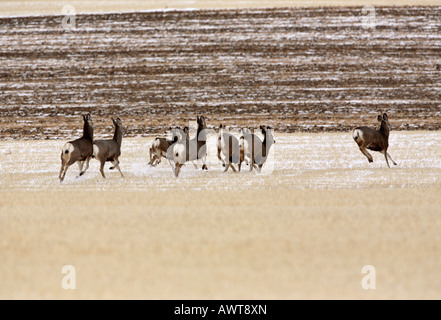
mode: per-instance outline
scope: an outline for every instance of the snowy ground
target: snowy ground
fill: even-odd
[[[64,183],[60,184],[58,180],[58,172],[60,168],[60,149],[65,141],[0,141],[0,190],[146,190],[171,190],[176,189],[213,190],[230,189],[234,190],[254,189],[292,188],[299,189],[316,188],[323,189],[362,188],[381,187],[379,188],[439,187],[441,180],[441,132],[416,131],[416,132],[391,132],[389,153],[399,165],[388,170],[382,154],[373,151],[374,163],[369,164],[352,139],[351,133],[295,134],[275,134],[276,143],[271,150],[269,159],[261,174],[249,173],[248,166],[244,165],[241,174],[234,174],[231,170],[225,174],[216,155],[216,136],[212,135],[208,138],[209,154],[208,162],[209,172],[196,171],[192,164],[187,164],[182,170],[180,177],[176,179],[168,162],[164,160],[156,167],[148,166],[148,150],[152,142],[152,138],[129,138],[123,140],[121,166],[126,178],[121,178],[118,172],[106,170],[107,180],[102,179],[99,170],[99,163],[93,159],[89,170],[82,178],[76,178],[78,171],[77,165],[70,166]]]

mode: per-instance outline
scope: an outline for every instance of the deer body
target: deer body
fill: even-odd
[[[173,137],[171,140],[163,137],[158,137],[154,140],[150,149],[150,160],[149,165],[154,166],[155,166],[161,162],[161,158],[163,157],[169,160],[172,156],[172,146],[176,143],[177,143],[179,139],[178,135],[173,130]]]
[[[119,166],[119,158],[121,154],[121,147],[123,135],[122,122],[118,117],[115,121],[112,117],[112,121],[115,127],[115,131],[113,139],[109,140],[95,140],[93,147],[93,157],[100,161],[100,171],[104,179],[106,177],[104,173],[104,168],[105,162],[110,162],[114,165],[109,170],[118,169],[122,177],[124,177]]]
[[[199,117],[198,115],[197,120],[198,125],[196,137],[190,140],[188,132],[185,134],[186,138],[182,141],[177,143],[173,146],[173,161],[175,165],[173,169],[176,177],[178,177],[181,168],[187,161],[192,161],[196,169],[197,167],[195,161],[202,160],[203,163],[202,170],[208,170],[206,163],[207,152],[206,139],[206,129],[207,129],[204,116]]]
[[[222,123],[219,128],[218,145],[218,157],[221,161],[224,167],[225,167],[224,172],[225,172],[231,167],[234,172],[237,172],[233,165],[234,164],[238,164],[239,172],[241,167],[241,163],[244,161],[244,157],[243,146],[236,137],[229,133],[224,133]],[[222,159],[222,155],[224,156]]]
[[[270,150],[275,141],[270,130],[272,130],[271,127],[267,127],[262,125],[260,128],[264,137],[263,142],[256,134],[250,133],[244,134],[243,138],[244,150],[244,155],[250,159],[250,172],[254,169],[258,172],[260,172],[264,164],[267,160]]]
[[[378,115],[378,121],[381,122],[380,128],[377,130],[364,126],[356,128],[353,132],[353,138],[359,147],[360,151],[368,158],[369,163],[373,162],[373,158],[371,154],[366,150],[368,149],[374,151],[380,152],[384,154],[387,165],[390,167],[388,159],[390,159],[394,165],[398,165],[391,157],[387,151],[389,146],[390,123],[389,123],[387,114],[385,112],[382,116]]]
[[[89,162],[93,154],[93,131],[94,131],[92,118],[90,114],[85,115],[87,116],[83,116],[84,125],[83,128],[83,136],[80,138],[69,142],[64,145],[62,149],[61,158],[61,167],[59,175],[60,182],[63,182],[67,171],[70,166],[76,162],[78,162],[79,167],[80,171],[79,176],[81,176],[86,172],[89,167]],[[86,162],[86,167],[83,171],[83,167]]]

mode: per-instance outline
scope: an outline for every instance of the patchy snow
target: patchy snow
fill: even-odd
[[[103,179],[99,172],[99,163],[92,159],[90,168],[83,177],[77,178],[78,168],[76,164],[69,168],[64,182],[60,184],[57,177],[60,166],[60,151],[63,141],[0,141],[0,191],[13,190],[116,190],[147,190],[155,189],[167,191],[175,189],[210,190],[224,189],[231,190],[277,188],[350,188],[391,187],[396,188],[441,186],[441,132],[391,132],[389,153],[399,166],[387,168],[383,155],[376,152],[371,152],[374,157],[374,163],[370,164],[354,142],[350,132],[345,133],[301,134],[275,134],[276,143],[271,150],[269,158],[261,174],[248,173],[249,167],[243,164],[241,173],[235,174],[230,170],[225,174],[217,158],[216,136],[210,135],[208,139],[209,153],[208,163],[209,171],[196,170],[191,163],[187,163],[181,171],[180,177],[176,179],[170,166],[165,158],[156,168],[148,166],[148,150],[153,140],[152,138],[132,138],[123,140],[121,166],[125,179],[121,178],[118,172],[106,169],[107,179]]]

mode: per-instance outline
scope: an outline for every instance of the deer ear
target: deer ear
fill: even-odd
[[[377,119],[378,119],[379,123],[380,122],[382,121],[382,117],[380,114]]]
[[[386,113],[383,114],[383,119],[387,121],[388,119],[388,117]]]

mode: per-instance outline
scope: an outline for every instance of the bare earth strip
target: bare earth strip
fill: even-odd
[[[441,272],[441,223],[439,218],[441,181],[441,133],[422,132],[392,132],[390,152],[399,165],[388,170],[381,155],[374,153],[374,164],[369,164],[353,142],[350,133],[304,134],[277,134],[272,157],[263,175],[222,173],[222,168],[210,149],[209,172],[196,171],[191,165],[184,166],[180,179],[175,179],[168,164],[163,162],[156,168],[147,167],[147,146],[152,142],[151,138],[125,139],[121,167],[127,178],[122,179],[117,172],[108,172],[106,181],[101,178],[96,160],[84,177],[76,179],[77,168],[72,165],[62,185],[57,180],[61,141],[0,141],[0,280],[0,298],[123,298],[172,299],[242,299],[346,298],[374,299],[397,298],[440,298]],[[63,290],[61,269],[65,264],[76,267],[77,287],[75,291]],[[376,290],[367,291],[361,288],[362,268],[372,264],[377,271]]]

